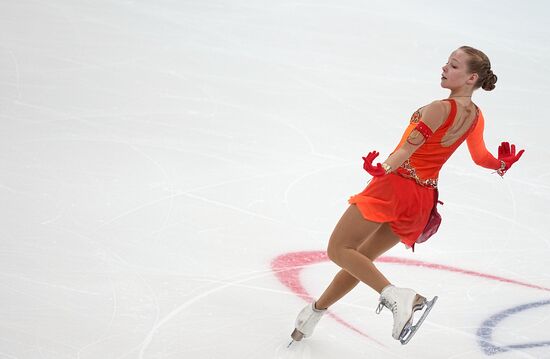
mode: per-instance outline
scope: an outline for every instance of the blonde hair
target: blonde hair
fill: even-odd
[[[490,91],[494,89],[498,78],[492,71],[490,61],[486,54],[479,50],[469,46],[463,46],[458,48],[469,55],[469,60],[467,64],[468,68],[471,73],[477,73],[479,77],[475,85],[474,86],[476,89],[481,87],[483,90]]]

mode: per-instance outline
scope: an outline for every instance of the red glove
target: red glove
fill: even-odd
[[[374,151],[368,153],[367,157],[362,157],[364,161],[364,165],[363,166],[364,170],[374,177],[383,176],[387,173],[379,162],[376,166],[371,165],[374,160],[379,154],[378,152]]]
[[[514,144],[511,145],[507,142],[502,142],[498,149],[498,160],[503,161],[504,163],[504,168],[500,168],[498,172],[502,176],[509,169],[510,169],[513,164],[518,161],[524,152],[523,148],[516,155],[516,149]]]

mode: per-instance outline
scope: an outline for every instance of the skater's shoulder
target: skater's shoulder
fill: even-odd
[[[451,106],[448,101],[442,100],[435,100],[430,103],[424,106],[419,110],[421,118],[424,122],[428,121],[430,122],[439,123],[445,120],[448,116],[451,111]]]

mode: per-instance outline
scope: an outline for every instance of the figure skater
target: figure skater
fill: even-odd
[[[435,101],[417,110],[412,116],[410,123],[396,148],[383,163],[372,164],[379,153],[374,151],[363,157],[365,170],[374,177],[363,191],[349,199],[350,205],[337,224],[329,240],[327,251],[328,257],[341,268],[319,299],[308,305],[299,313],[291,336],[296,342],[312,335],[314,328],[327,309],[350,291],[361,281],[380,294],[377,314],[385,307],[393,312],[393,338],[405,344],[411,339],[435,302],[436,297],[429,301],[411,289],[396,287],[377,269],[373,262],[381,255],[400,242],[413,249],[415,244],[424,241],[438,229],[440,218],[437,209],[438,174],[444,163],[466,139],[471,158],[477,165],[494,170],[502,177],[522,155],[524,150],[517,152],[514,145],[504,142],[498,147],[498,160],[487,150],[483,139],[484,119],[480,109],[471,100],[473,92],[479,88],[489,91],[494,90],[497,77],[492,71],[489,59],[483,52],[468,46],[462,46],[453,52],[442,69],[441,86],[451,91],[447,99]],[[416,311],[422,311],[422,317],[414,326],[412,314]]]

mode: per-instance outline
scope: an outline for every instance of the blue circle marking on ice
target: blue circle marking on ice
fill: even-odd
[[[509,351],[509,350],[526,349],[546,346],[550,346],[550,341],[537,342],[499,346],[494,344],[492,338],[493,331],[501,321],[511,316],[527,310],[536,308],[547,305],[550,305],[550,300],[545,300],[521,305],[502,311],[492,316],[483,322],[477,332],[479,343],[482,349],[486,355],[492,355]]]

